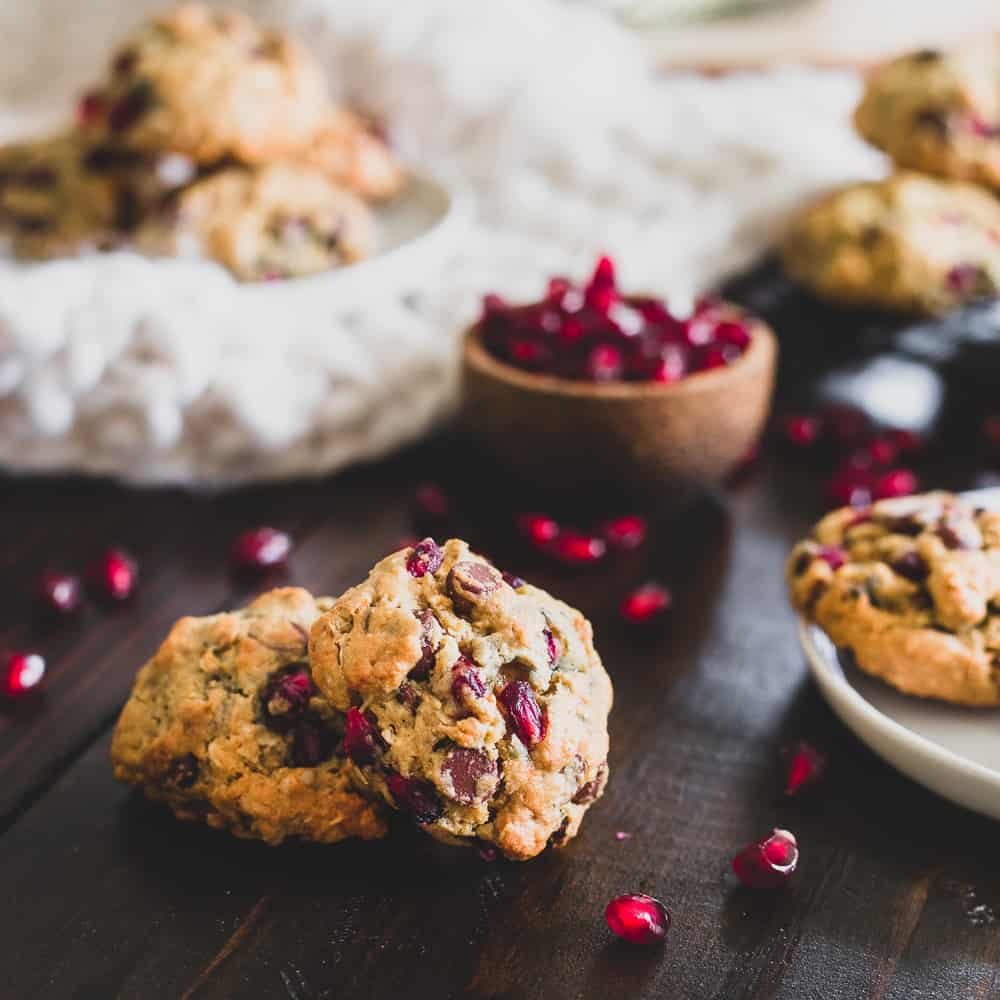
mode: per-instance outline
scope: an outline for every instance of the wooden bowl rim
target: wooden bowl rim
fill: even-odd
[[[751,319],[749,323],[751,338],[750,345],[738,359],[725,366],[687,376],[674,383],[663,384],[652,382],[619,382],[595,383],[565,379],[557,376],[528,372],[501,361],[487,351],[479,335],[480,323],[473,324],[464,331],[464,361],[485,376],[525,391],[566,397],[623,400],[639,399],[676,398],[718,391],[738,380],[752,375],[763,365],[774,364],[777,347],[776,337],[770,327],[760,319]]]

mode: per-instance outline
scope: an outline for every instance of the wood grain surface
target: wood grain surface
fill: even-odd
[[[542,566],[508,540],[510,504],[489,471],[470,465],[455,438],[443,438],[390,460],[337,478],[219,495],[135,491],[76,480],[0,480],[0,638],[10,646],[38,646],[48,657],[52,676],[45,696],[0,713],[1,998],[33,998],[289,998],[295,1000],[407,997],[857,1000],[861,998],[987,998],[1000,996],[998,826],[939,800],[882,764],[834,719],[808,678],[782,587],[785,551],[822,509],[815,470],[782,451],[769,454],[749,479],[681,516],[658,520],[645,550],[592,573],[572,575]],[[594,618],[598,645],[615,682],[610,786],[571,845],[526,864],[482,862],[476,853],[436,845],[403,823],[380,843],[269,848],[184,823],[113,782],[108,761],[109,732],[136,670],[181,613],[206,613],[243,602],[254,590],[287,579],[321,592],[339,592],[414,528],[409,499],[416,483],[440,478],[462,499],[457,529],[505,565],[581,605]],[[134,603],[110,612],[90,606],[77,621],[53,626],[33,614],[27,590],[46,565],[77,566],[112,541],[132,548],[143,576]],[[732,887],[725,875],[732,853],[777,825],[793,829],[801,847],[801,867],[787,891],[764,895]],[[287,575],[247,584],[226,571],[226,549],[238,530],[264,521],[291,530],[298,544]],[[640,950],[613,939],[601,917],[607,900],[623,891],[647,891],[666,902],[674,921],[666,946]],[[804,736],[830,754],[829,778],[811,799],[781,800],[781,749]],[[664,628],[638,632],[619,623],[615,607],[628,586],[651,576],[671,584],[677,602]]]

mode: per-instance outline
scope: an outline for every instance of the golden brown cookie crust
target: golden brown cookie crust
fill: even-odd
[[[305,662],[307,631],[332,602],[297,588],[284,588],[263,595],[243,610],[202,618],[181,618],[151,661],[142,668],[116,726],[111,751],[116,779],[141,787],[148,797],[166,802],[180,819],[203,821],[212,827],[276,845],[289,836],[331,844],[348,837],[375,838],[385,833],[380,808],[352,790],[342,762],[333,751],[343,724],[328,701],[315,691],[302,715],[284,725],[277,713],[283,706],[272,699],[265,704],[273,677]],[[295,761],[299,726],[327,740],[323,761],[305,767]]]
[[[971,181],[1000,189],[1000,36],[991,36],[951,52],[922,49],[889,62],[871,75],[863,98],[854,116],[859,133],[875,146],[885,151],[901,166],[953,179]]]
[[[934,315],[973,299],[995,296],[1000,290],[1000,203],[988,193],[970,185],[901,173],[882,181],[854,184],[833,192],[805,209],[793,223],[781,247],[782,262],[790,276],[823,297],[837,303],[868,305]]]
[[[607,718],[612,699],[611,683],[593,646],[591,625],[579,612],[526,583],[515,590],[489,562],[471,552],[463,541],[453,539],[438,549],[427,574],[416,576],[407,569],[415,550],[395,552],[375,566],[364,583],[347,591],[313,627],[309,648],[315,681],[338,709],[362,713],[377,733],[374,751],[351,771],[358,786],[400,808],[392,781],[414,781],[429,806],[417,819],[428,832],[445,841],[493,843],[512,860],[534,857],[549,844],[563,844],[575,835],[588,805],[602,794],[607,778]],[[526,696],[541,712],[543,736],[519,728],[509,702],[515,692]]]
[[[98,94],[103,113],[93,115],[87,127],[95,141],[108,141],[143,152],[175,151],[201,163],[214,163],[228,157],[247,163],[262,163],[304,152],[333,111],[322,69],[306,49],[281,32],[261,28],[248,15],[235,11],[216,12],[198,4],[184,4],[143,26],[121,44],[112,59],[107,79]]]
[[[810,538],[798,543],[787,562],[787,575],[792,604],[804,617],[822,627],[837,647],[849,650],[859,667],[909,694],[976,706],[1000,705],[1000,513],[974,508],[957,496],[940,492],[878,502],[869,510],[843,509],[832,512],[817,524]]]

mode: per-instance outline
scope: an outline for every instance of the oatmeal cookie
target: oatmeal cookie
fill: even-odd
[[[612,686],[592,643],[591,625],[579,612],[518,579],[505,576],[457,539],[440,546],[427,538],[413,548],[396,552],[376,565],[366,581],[345,593],[312,628],[309,653],[316,682],[335,707],[346,713],[345,749],[357,787],[405,812],[439,840],[462,843],[482,841],[495,844],[509,859],[527,859],[574,836],[589,805],[602,794],[607,780],[607,718],[612,702]]]
[[[142,27],[116,50],[105,85],[85,98],[84,126],[94,140],[146,152],[172,151],[202,163],[214,163],[228,157],[247,163],[262,163],[305,150],[333,111],[326,81],[318,63],[306,50],[281,32],[261,28],[247,15],[234,11],[216,12],[197,4],[183,4]]]
[[[369,207],[353,193],[335,185],[316,170],[285,163],[256,168],[230,167],[216,172],[181,191],[165,211],[143,223],[135,236],[138,248],[152,253],[205,256],[224,264],[239,280],[250,281],[307,276],[369,256],[375,241],[374,221]]]
[[[824,629],[838,648],[849,650],[859,667],[910,694],[969,705],[991,706],[1000,704],[1000,512],[975,508],[953,494],[937,493],[882,501],[865,510],[847,508],[834,511],[820,521],[809,538],[796,545],[786,567],[792,603],[799,613]]]
[[[902,173],[882,181],[855,184],[832,193],[805,210],[793,224],[781,248],[784,267],[791,277],[831,301],[935,314],[975,299],[995,296],[1000,288],[1000,204],[988,193],[971,185],[927,178],[917,174]]]
[[[379,200],[390,198],[403,189],[404,173],[401,166],[383,141],[366,127],[360,118],[345,109],[337,109],[326,124],[316,135],[308,148],[299,159],[303,164],[316,168],[337,184],[345,187],[368,199]]]
[[[127,210],[114,179],[88,170],[84,162],[85,148],[75,132],[67,131],[53,137],[0,147],[0,230],[9,235],[16,254],[29,257],[50,257],[110,246],[121,212]]]
[[[994,35],[950,53],[925,48],[892,61],[873,73],[854,118],[857,128],[865,139],[891,156],[898,165],[950,178],[973,181],[1000,189],[1000,35]]]
[[[264,594],[243,610],[201,618],[180,619],[152,660],[141,669],[115,729],[111,754],[117,779],[140,787],[151,798],[165,801],[180,819],[203,821],[215,828],[276,844],[290,836],[330,843],[350,837],[376,838],[386,829],[378,806],[354,793],[336,750],[343,733],[343,717],[315,688],[306,659],[307,635],[315,619],[333,605],[328,598],[313,599],[304,589],[286,588]]]

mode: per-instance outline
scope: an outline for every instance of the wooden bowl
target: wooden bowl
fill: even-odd
[[[550,490],[608,490],[634,497],[657,495],[671,506],[723,481],[749,453],[762,433],[768,416],[776,369],[777,343],[771,329],[759,321],[751,324],[751,343],[741,357],[729,365],[693,375],[672,384],[621,382],[597,384],[526,372],[496,359],[483,347],[478,325],[467,330],[464,342],[462,427],[520,480]]]

